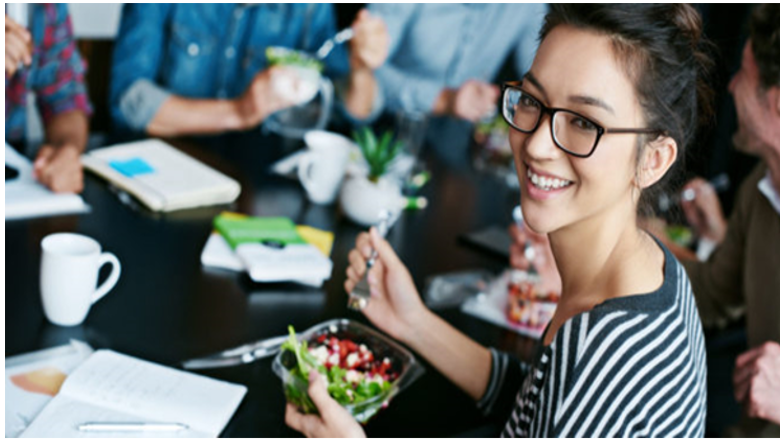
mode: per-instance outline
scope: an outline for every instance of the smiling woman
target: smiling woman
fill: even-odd
[[[509,135],[520,179],[522,206],[526,224],[537,232],[547,233],[563,283],[562,299],[545,334],[542,355],[523,385],[520,398],[503,434],[529,436],[702,436],[706,401],[705,383],[706,373],[701,326],[686,276],[672,255],[635,225],[641,194],[664,178],[696,132],[700,115],[707,115],[709,91],[700,79],[706,71],[707,59],[697,48],[702,43],[700,18],[690,6],[668,5],[553,6],[542,31],[542,42],[534,62],[523,81],[504,85],[503,116],[514,129]]]
[[[703,436],[706,407],[706,363],[701,325],[685,271],[669,251],[636,226],[640,195],[665,177],[695,132],[706,95],[699,86],[706,59],[697,48],[702,44],[700,16],[688,5],[551,5],[533,65],[523,81],[506,85],[503,92],[503,115],[511,126],[510,139],[521,188],[522,208],[526,224],[537,232],[548,233],[563,285],[560,301],[532,365],[521,364],[508,354],[480,346],[424,307],[407,269],[376,231],[359,236],[351,254],[345,287],[349,293],[366,272],[366,261],[374,248],[378,257],[368,277],[373,298],[363,312],[377,327],[411,347],[476,401],[482,412],[505,423],[502,436],[561,437],[644,437]],[[288,409],[288,424],[310,436],[360,435],[353,420],[339,413],[331,398],[314,401],[323,417],[297,415]],[[310,384],[309,394],[321,395],[322,385]]]

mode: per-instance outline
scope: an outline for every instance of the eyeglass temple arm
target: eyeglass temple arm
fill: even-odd
[[[623,134],[623,133],[640,134],[662,134],[663,132],[662,130],[647,128],[643,129],[637,128],[604,128],[604,133]]]

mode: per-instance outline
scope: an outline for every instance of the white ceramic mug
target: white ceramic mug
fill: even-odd
[[[298,176],[310,200],[317,204],[329,204],[334,202],[337,195],[346,170],[347,163],[353,142],[349,139],[338,134],[325,131],[312,131],[303,136],[309,150],[300,157],[298,165]]]
[[[42,254],[40,284],[43,308],[46,316],[52,323],[64,326],[73,326],[81,324],[86,317],[92,305],[108,293],[116,284],[120,276],[121,266],[116,256],[111,253],[101,253],[101,245],[93,239],[83,235],[71,233],[57,233],[46,236],[41,242]],[[110,276],[101,286],[97,287],[99,269],[106,263],[111,263],[113,267]]]

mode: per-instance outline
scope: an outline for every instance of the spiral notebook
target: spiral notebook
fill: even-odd
[[[99,437],[117,437],[146,436],[161,437],[217,437],[235,412],[247,391],[246,387],[166,367],[108,350],[99,350],[94,353],[67,377],[56,395],[23,433],[21,437],[95,437],[94,433],[81,431],[77,428],[84,423],[173,423],[186,425],[186,429],[179,431],[130,432],[124,431],[100,432]]]

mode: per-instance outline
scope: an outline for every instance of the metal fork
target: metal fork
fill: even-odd
[[[369,271],[375,264],[378,254],[376,250],[372,249],[371,255],[366,264],[366,269],[364,275],[349,294],[348,307],[353,310],[360,311],[366,307],[370,298],[370,287],[367,280]],[[380,237],[384,238],[389,230],[391,218],[391,213],[385,209],[380,212],[380,218],[377,227]]]

